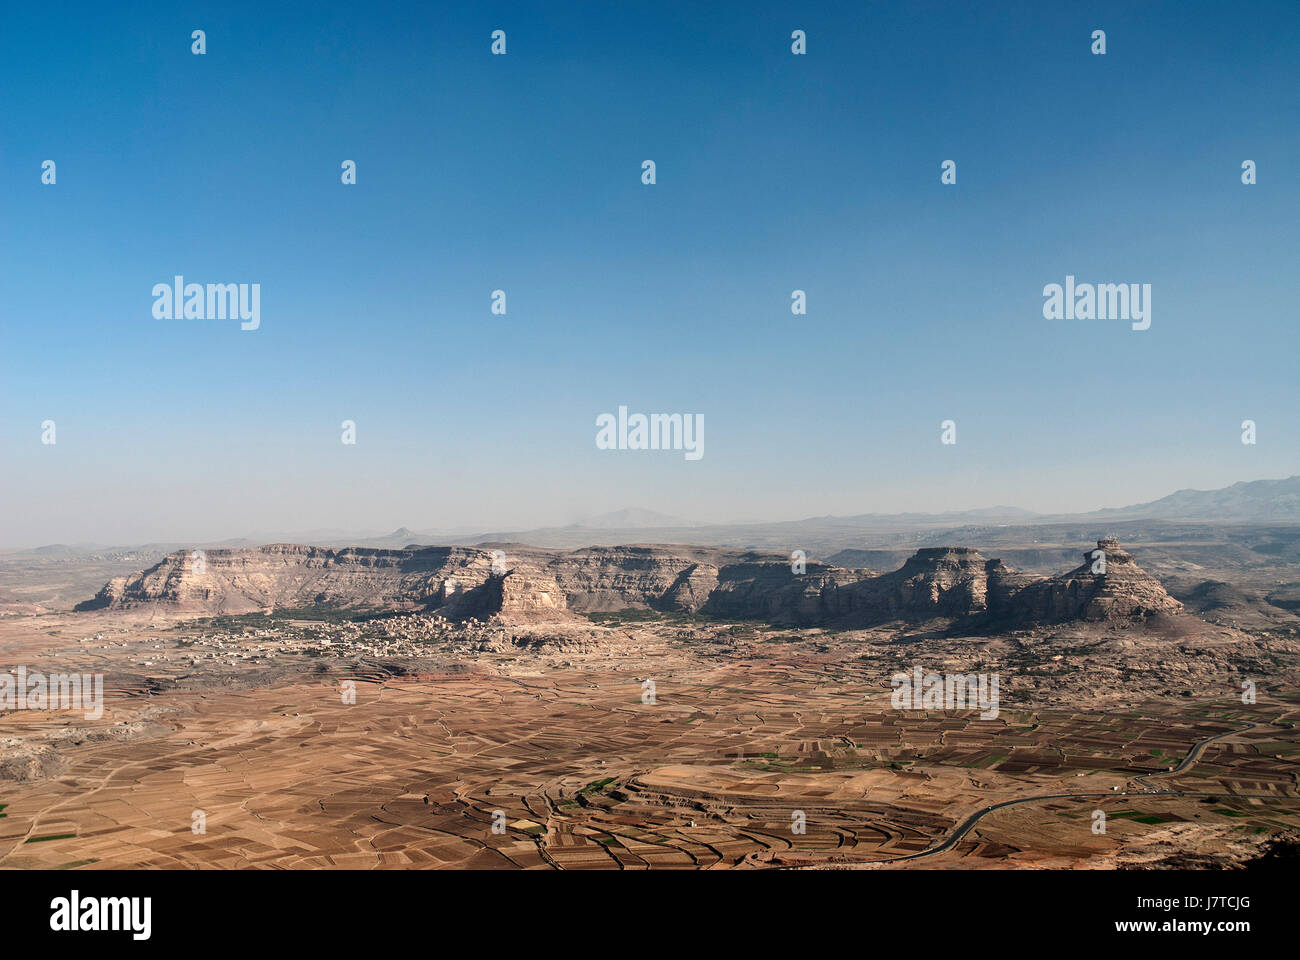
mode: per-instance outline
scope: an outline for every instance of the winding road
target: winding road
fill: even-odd
[[[1071,793],[1040,795],[1009,800],[988,806],[974,813],[964,821],[944,840],[937,845],[917,853],[873,862],[878,863],[891,863],[916,860],[941,854],[950,850],[958,843],[987,815],[1000,809],[1021,804],[1058,799],[1081,799],[1107,797],[1149,796],[1154,795],[1227,798],[1245,798],[1256,795],[1189,792],[1154,788],[1149,791],[1090,793]],[[1194,744],[1179,764],[1172,769],[1130,778],[1135,783],[1145,785],[1152,778],[1176,776],[1197,762],[1209,744],[1260,727],[1260,722],[1252,722],[1245,727],[1206,738]],[[1267,794],[1267,799],[1289,799]]]

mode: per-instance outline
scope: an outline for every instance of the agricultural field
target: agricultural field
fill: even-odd
[[[6,649],[66,669],[100,670],[107,676],[102,717],[17,710],[0,715],[6,774],[0,781],[0,867],[648,869],[1142,866],[1188,858],[1222,864],[1258,856],[1264,843],[1300,831],[1298,699],[1286,690],[1266,692],[1251,706],[1225,695],[1155,697],[1122,710],[1044,696],[1012,683],[997,718],[981,719],[977,710],[894,710],[887,679],[901,659],[885,638],[605,616],[602,640],[533,652],[494,652],[476,635],[431,625],[424,640],[372,634],[308,618],[216,624],[119,619],[99,629],[88,615],[45,617],[38,632],[5,621]]]

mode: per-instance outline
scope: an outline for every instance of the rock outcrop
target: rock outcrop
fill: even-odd
[[[910,620],[978,615],[987,611],[988,577],[991,565],[999,563],[985,559],[976,549],[964,547],[937,547],[918,550],[899,570],[881,576],[859,581],[836,591],[837,613],[849,616],[860,615],[870,619],[895,619]]]
[[[80,609],[163,603],[194,614],[229,614],[324,607],[360,611],[437,610],[451,619],[496,618],[526,622],[637,608],[802,625],[863,626],[891,622],[961,621],[967,624],[1137,618],[1176,612],[1182,607],[1113,540],[1104,539],[1079,568],[1054,578],[1025,575],[966,546],[919,549],[900,569],[883,575],[810,562],[797,572],[786,558],[740,551],[676,546],[597,547],[560,553],[511,544],[476,547],[415,547],[399,550],[359,548],[334,549],[282,544],[251,549],[177,552],[135,577],[114,579]]]
[[[1030,584],[1016,594],[1008,612],[1017,619],[1046,623],[1070,620],[1100,621],[1141,618],[1182,611],[1182,604],[1169,595],[1159,581],[1142,570],[1114,537],[1097,540],[1097,549],[1086,552],[1081,565],[1065,574]]]
[[[274,609],[299,609],[317,606],[404,610],[439,605],[447,596],[447,580],[459,580],[451,592],[464,592],[482,585],[490,574],[493,555],[480,549],[435,547],[401,550],[358,548],[332,549],[286,544],[275,544],[251,549],[184,551],[171,554],[138,576],[111,580],[93,600],[79,606],[78,610],[162,602],[198,612],[234,614]]]

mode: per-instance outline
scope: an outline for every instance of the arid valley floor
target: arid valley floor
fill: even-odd
[[[1112,540],[1112,578],[1020,576],[968,549],[924,550],[893,574],[819,566],[796,578],[782,558],[663,546],[553,555],[507,545],[510,573],[494,574],[492,550],[381,551],[316,554],[289,547],[209,553],[199,574],[182,553],[135,579],[125,578],[80,611],[12,607],[0,621],[0,667],[105,675],[104,716],[17,709],[0,714],[0,868],[444,868],[525,869],[1236,867],[1292,855],[1300,832],[1300,616],[1267,602],[1224,604],[1177,603]],[[894,708],[890,676],[917,667],[942,673],[998,673],[1000,711]],[[391,560],[399,579],[354,581]],[[347,603],[350,597],[383,597],[384,610]],[[1243,681],[1257,685],[1255,703],[1243,702]]]
[[[0,556],[0,670],[104,676],[103,715],[47,709],[0,709],[0,868],[946,869],[1063,868],[1104,869],[1235,868],[1294,860],[1300,827],[1300,527],[1295,524],[1116,524],[1130,544],[1072,527],[979,527],[929,538],[991,541],[994,549],[928,544],[836,553],[805,564],[773,550],[667,545],[538,548],[508,541],[470,546],[256,546],[88,557],[52,550]],[[999,705],[897,704],[892,678],[911,673],[997,676]]]

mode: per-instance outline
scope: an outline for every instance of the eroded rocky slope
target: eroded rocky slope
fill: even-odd
[[[1024,574],[969,547],[921,548],[897,570],[883,574],[809,562],[800,570],[784,557],[718,549],[677,546],[597,547],[561,552],[508,544],[473,547],[412,547],[401,550],[274,545],[248,549],[174,553],[139,575],[111,580],[83,610],[159,603],[203,615],[325,607],[380,612],[436,609],[451,619],[496,617],[523,622],[637,608],[804,625],[858,626],[894,621],[952,620],[968,625],[1128,619],[1178,613],[1182,607],[1111,538],[1084,554],[1084,564],[1055,578]]]

